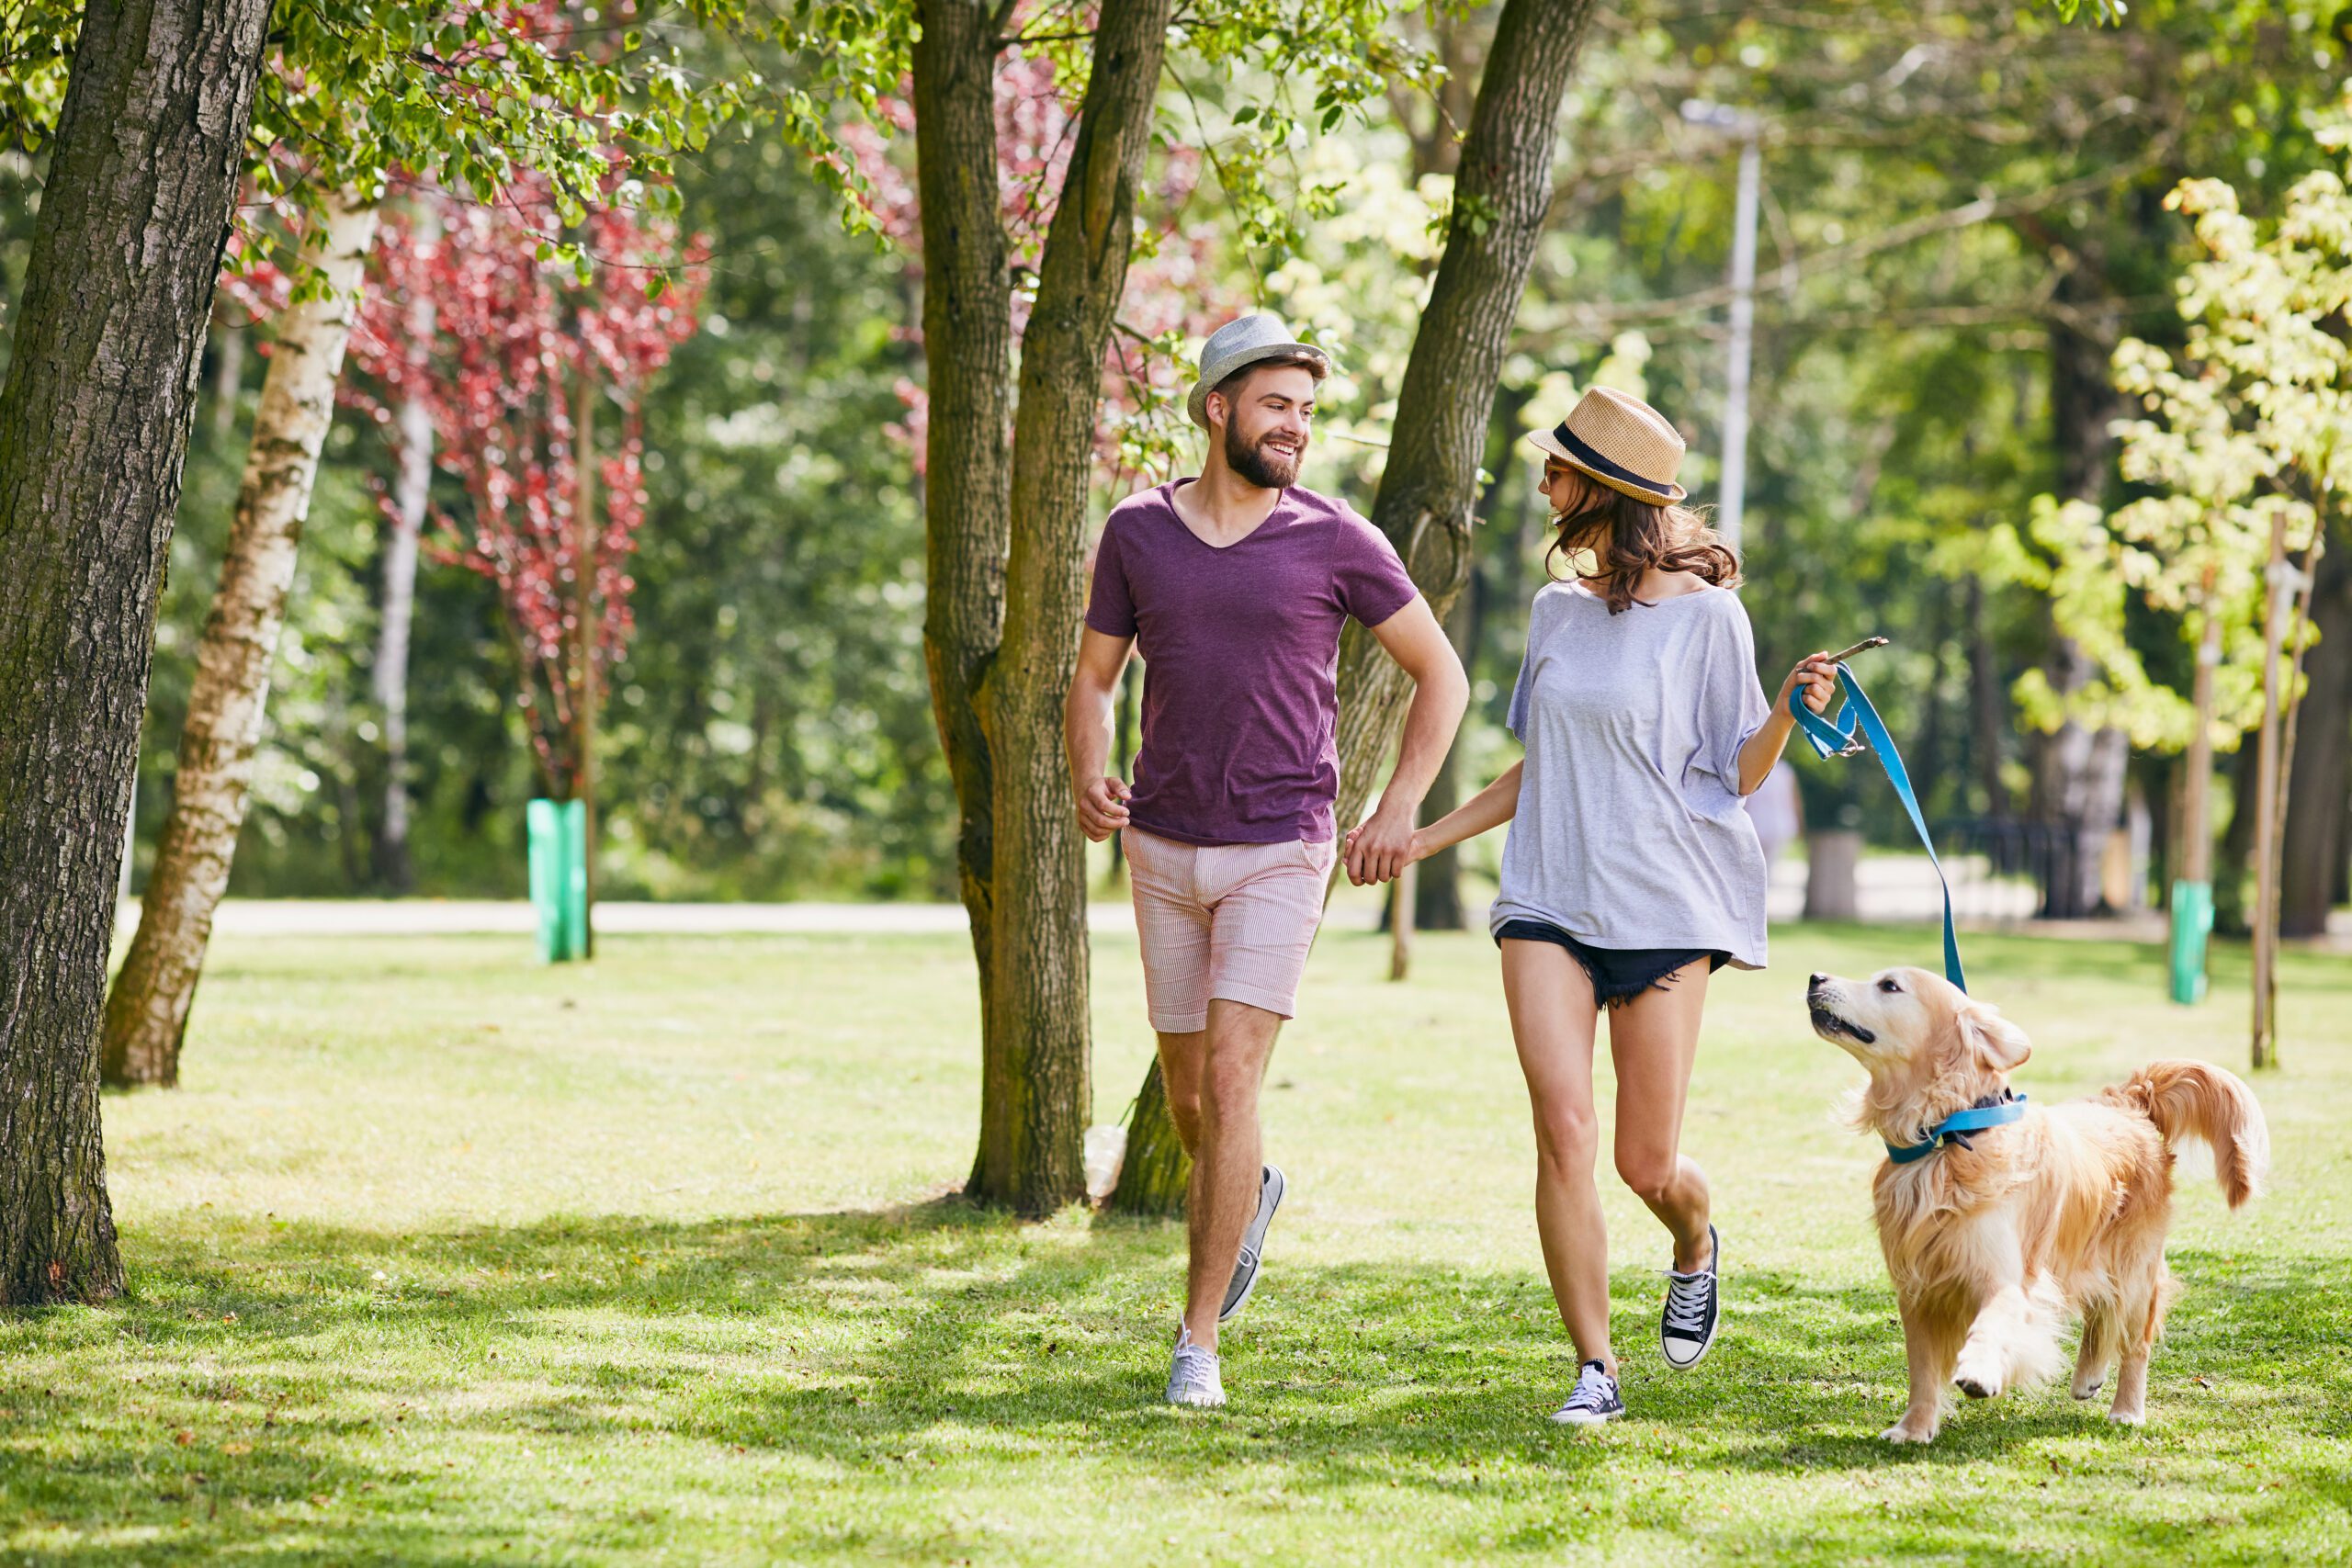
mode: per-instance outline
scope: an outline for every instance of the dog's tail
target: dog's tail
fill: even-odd
[[[2217,1178],[2230,1209],[2237,1209],[2257,1194],[2267,1170],[2269,1153],[2267,1122],[2251,1089],[2243,1080],[2222,1068],[2196,1061],[2168,1060],[2149,1064],[2120,1087],[2124,1095],[2152,1121],[2168,1145],[2177,1145],[2184,1137],[2202,1140],[2212,1151]]]

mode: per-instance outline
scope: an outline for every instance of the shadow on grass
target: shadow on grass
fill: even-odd
[[[1773,1551],[1834,1538],[1850,1485],[1905,1470],[1959,1471],[2054,1446],[2146,1483],[2152,1452],[2188,1464],[2161,1425],[2194,1426],[2205,1449],[2346,1435],[2347,1365],[2344,1305],[2319,1266],[2177,1251],[2186,1291],[2157,1362],[2152,1433],[2118,1433],[2060,1389],[1961,1409],[1934,1449],[1892,1451],[1875,1438],[1902,1402],[1902,1345],[1884,1286],[1830,1287],[1777,1273],[1735,1273],[1726,1335],[1702,1372],[1668,1375],[1654,1357],[1656,1275],[1626,1269],[1613,1285],[1634,1419],[1596,1439],[1544,1422],[1571,1365],[1540,1279],[1388,1261],[1283,1269],[1278,1254],[1252,1312],[1227,1332],[1227,1412],[1178,1413],[1157,1403],[1182,1266],[1177,1228],[1108,1222],[1030,1228],[948,1200],[909,1209],[679,1224],[606,1216],[406,1236],[187,1216],[131,1237],[135,1296],[126,1303],[0,1318],[0,1493],[23,1518],[164,1532],[152,1556],[221,1549],[220,1529],[280,1558],[447,1560],[500,1546],[528,1500],[469,1493],[460,1466],[476,1445],[519,1440],[594,1448],[645,1436],[776,1461],[842,1487],[900,1483],[939,1461],[1001,1482],[1042,1453],[1186,1490],[1247,1481],[1339,1497],[1404,1486],[1430,1500],[1495,1498],[1498,1476],[1550,1490],[1590,1484],[1620,1525],[1679,1529],[1622,1485],[1628,1450],[1732,1485],[1800,1486],[1811,1476],[1846,1477]],[[1903,1521],[1920,1543],[1998,1559],[2010,1551],[1983,1511],[1914,1502]],[[652,1511],[579,1516],[577,1540],[660,1542],[661,1486]],[[767,1532],[772,1545],[842,1548],[841,1524],[808,1498]],[[1532,1551],[1586,1537],[1537,1496],[1538,1515],[1504,1544]],[[54,1558],[116,1555],[116,1545],[50,1545],[19,1526],[19,1548]],[[2150,1550],[2190,1542],[2164,1519],[2141,1518],[2132,1539]],[[2342,1480],[2301,1474],[2298,1506],[2347,1491]],[[875,1550],[915,1550],[874,1517],[860,1525]],[[412,1411],[438,1438],[424,1450],[399,1439]],[[2109,1541],[2113,1518],[2084,1517],[2081,1543]],[[1852,1528],[1883,1528],[1883,1509],[1855,1501]],[[2246,1529],[2268,1516],[2258,1495],[2235,1507]]]

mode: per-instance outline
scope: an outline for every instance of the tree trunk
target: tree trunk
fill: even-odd
[[[377,221],[374,206],[336,203],[308,253],[325,276],[329,294],[288,307],[280,322],[255,420],[216,595],[198,648],[170,809],[143,896],[139,927],[107,1003],[101,1066],[104,1081],[117,1086],[176,1084],[181,1043],[216,910],[228,882],[263,726],[274,660],[319,457],[334,409],[334,391]]]
[[[411,811],[407,739],[408,680],[420,542],[429,508],[435,454],[435,433],[428,403],[412,391],[401,397],[393,414],[398,434],[398,466],[392,491],[393,514],[385,542],[379,639],[370,682],[382,717],[385,769],[384,795],[376,842],[375,874],[389,891],[406,894],[414,886],[409,840]],[[430,296],[421,292],[411,303],[409,338],[413,344],[429,344],[435,332],[435,309]],[[437,241],[440,232],[435,208],[423,203],[416,218],[418,240]]]
[[[1505,353],[1549,205],[1559,109],[1593,10],[1591,0],[1508,0],[1500,15],[1457,172],[1448,238],[1401,385],[1390,450],[1371,519],[1393,543],[1440,620],[1445,619],[1471,569],[1474,501]],[[1343,830],[1360,820],[1402,723],[1407,680],[1364,628],[1351,624],[1343,637],[1339,672],[1338,750],[1342,769],[1335,815]]]
[[[984,1104],[972,1195],[1042,1215],[1086,1196],[1082,1135],[1091,1109],[1089,972],[1083,841],[1072,811],[1061,719],[1075,666],[1083,594],[1087,497],[1104,358],[1133,249],[1133,220],[1173,0],[1105,0],[1098,17],[1089,82],[1066,176],[1041,259],[1037,296],[1022,344],[1002,639],[983,708],[994,773],[995,912],[983,1081],[1000,1091]]]
[[[1117,1183],[1106,1203],[1111,1212],[1147,1217],[1175,1217],[1182,1214],[1192,1166],[1169,1111],[1160,1066],[1155,1055],[1136,1101]]]
[[[1473,558],[1471,513],[1506,348],[1549,204],[1559,108],[1592,12],[1591,0],[1507,0],[1498,21],[1459,163],[1448,242],[1419,325],[1397,402],[1392,446],[1371,519],[1396,547],[1415,581],[1442,622],[1467,578]],[[1406,682],[1401,671],[1362,627],[1351,625],[1342,637],[1338,676],[1340,780],[1334,813],[1342,831],[1359,820],[1402,722]],[[1112,1206],[1128,1213],[1175,1214],[1183,1209],[1183,1188],[1161,1186],[1177,1162],[1128,1162]],[[1151,1099],[1144,1097],[1129,1140],[1173,1139],[1173,1130],[1147,1121]]]
[[[1860,918],[1858,872],[1862,846],[1861,833],[1851,829],[1826,828],[1807,831],[1807,881],[1802,917],[1806,921],[1854,921]]]
[[[1390,982],[1402,982],[1409,978],[1415,931],[1417,864],[1408,863],[1390,885],[1390,896],[1387,901],[1391,941]]]
[[[1408,869],[1415,874],[1413,922],[1419,930],[1461,931],[1465,923],[1460,890],[1458,846],[1449,845]],[[1419,819],[1423,824],[1434,822],[1455,808],[1460,799],[1459,770],[1464,738],[1458,733],[1447,752],[1423,802]],[[1445,623],[1450,640],[1467,669],[1475,656],[1478,584],[1474,581],[1458,598]]]
[[[1012,328],[1008,254],[999,215],[991,7],[976,0],[918,0],[920,34],[911,53],[924,284],[922,317],[928,400],[924,486],[926,548],[925,662],[941,742],[957,799],[956,866],[979,976],[984,1108],[1004,1102],[1013,1089],[998,1078],[1004,1061],[989,1043],[993,887],[991,760],[978,705],[1001,635],[1004,566],[1010,532],[1008,446]]]
[[[2282,936],[2305,937],[2323,935],[2335,896],[2346,838],[2347,761],[2352,761],[2352,547],[2340,530],[2333,535],[2317,568],[2310,616],[2319,639],[2306,653],[2307,682],[2297,724],[2297,739],[2290,770],[2281,859],[2279,930]]]
[[[1140,660],[1131,660],[1121,675],[1115,700],[1112,765],[1118,777],[1131,779],[1142,671]],[[1115,886],[1126,877],[1124,835],[1113,834],[1109,840],[1111,862],[1111,883]]]
[[[199,358],[252,108],[269,7],[263,0],[91,0],[84,15],[29,254],[0,412],[0,1305],[118,1295],[124,1283],[105,1181],[96,1052],[115,909],[115,887],[152,654],[155,609],[192,422]]]
[[[239,408],[243,378],[246,330],[243,325],[224,325],[214,337],[216,358],[213,387],[212,425],[214,441],[225,443],[234,428]]]
[[[1968,588],[1968,608],[1972,749],[1984,797],[1984,815],[1996,820],[2008,818],[2011,808],[2010,794],[2002,775],[2003,748],[2007,728],[2007,704],[1999,678],[1998,664],[1985,622],[1985,608],[1981,585],[1972,580]]]
[[[2264,705],[2255,763],[2256,827],[2254,838],[2256,881],[2253,930],[2254,961],[2251,987],[2250,1055],[2254,1068],[2275,1066],[2276,860],[2282,699],[2280,660],[2290,611],[2295,601],[2285,547],[2285,516],[2274,511],[2265,586],[2263,693]]]
[[[2252,930],[2246,875],[2253,863],[2261,767],[2257,747],[2242,742],[2231,763],[2232,789],[2231,818],[2220,839],[2215,855],[2213,881],[2215,933],[2235,937],[2247,935]]]
[[[371,674],[372,691],[381,711],[386,776],[375,860],[377,876],[390,892],[407,893],[414,885],[409,841],[411,808],[407,737],[408,677],[421,536],[429,498],[435,444],[428,408],[421,399],[408,396],[398,406],[395,418],[402,435],[398,469],[393,487],[394,515],[386,537],[378,649]]]
[[[2100,905],[2099,863],[2106,841],[2121,811],[2130,743],[2121,730],[2111,728],[2092,731],[2071,720],[2039,739],[2033,803],[2036,819],[2060,829],[2065,850],[2056,857],[2041,916],[2075,919],[2094,913]],[[2121,406],[2109,375],[2117,335],[2113,308],[2079,265],[2064,273],[2054,294],[2063,312],[2052,318],[2050,331],[2052,427],[2057,462],[2057,493],[2060,499],[2100,502],[2107,488],[2112,439],[2108,428]],[[2096,664],[2075,642],[2053,632],[2045,665],[2051,688],[2063,696],[2078,690],[2096,674]]]
[[[596,747],[600,685],[597,653],[600,637],[598,588],[599,543],[595,412],[600,393],[593,367],[582,370],[575,399],[574,635],[576,645],[575,750],[576,769],[571,795],[582,806],[582,960],[594,956],[594,909],[597,886],[596,863],[598,823]]]

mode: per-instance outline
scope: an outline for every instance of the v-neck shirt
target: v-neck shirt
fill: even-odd
[[[1134,638],[1145,666],[1141,744],[1133,770],[1130,820],[1148,833],[1196,845],[1330,840],[1338,783],[1336,675],[1340,632],[1349,617],[1375,627],[1409,604],[1418,592],[1387,538],[1343,502],[1294,486],[1283,491],[1266,519],[1252,532],[1221,547],[1196,535],[1173,506],[1174,481],[1131,496],[1111,511],[1097,547],[1085,625],[1104,635]]]
[[[1605,601],[1577,583],[1554,582],[1536,593],[1508,725],[1526,748],[1520,793],[1506,842],[1490,931],[1521,919],[1549,924],[1596,948],[1699,950],[1725,953],[1739,968],[1766,964],[1766,861],[1738,787],[1740,749],[1769,717],[1746,607],[1736,593],[1718,587],[1611,613]]]

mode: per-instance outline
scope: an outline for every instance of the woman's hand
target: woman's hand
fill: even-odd
[[[1826,650],[1806,656],[1799,661],[1784,681],[1774,704],[1775,711],[1786,711],[1792,693],[1802,682],[1804,688],[1804,700],[1809,709],[1817,715],[1825,711],[1836,690],[1836,668]]]

